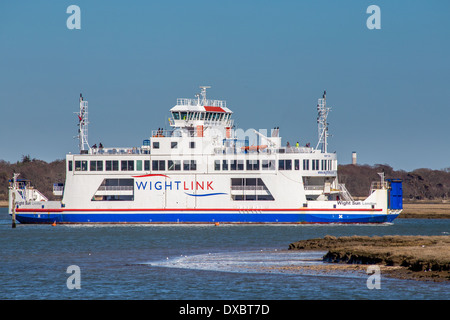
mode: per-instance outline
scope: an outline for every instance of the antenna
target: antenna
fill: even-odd
[[[206,89],[212,88],[209,86],[200,86],[201,89],[202,103],[204,106],[206,103]]]
[[[90,148],[88,141],[88,102],[84,100],[81,93],[80,94],[80,99],[79,112],[76,112],[79,121],[78,126],[79,126],[78,133],[79,145],[80,153],[87,153],[87,152]]]
[[[326,107],[326,92],[325,90],[322,99],[318,99],[318,103],[317,107],[318,113],[317,124],[318,122],[318,134],[319,138],[318,143],[316,147],[317,150],[320,144],[322,153],[327,153],[327,148],[328,128],[327,117],[329,112],[331,108]]]

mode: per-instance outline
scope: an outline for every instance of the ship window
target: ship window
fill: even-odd
[[[75,171],[87,171],[87,161],[75,161]]]
[[[292,160],[279,160],[279,170],[292,170]]]
[[[191,171],[196,170],[196,160],[184,160],[183,163],[183,170],[187,171]]]
[[[134,171],[134,161],[132,160],[122,160],[121,163],[121,171]]]
[[[101,184],[100,187],[106,187],[104,188],[100,188],[97,190],[121,190],[119,189],[126,190],[132,190],[134,185],[134,179],[104,179]],[[118,187],[128,187],[126,188],[116,188]]]
[[[259,160],[247,160],[246,162],[246,166],[247,170],[259,170]]]
[[[231,160],[230,169],[231,170],[244,170],[244,165],[243,160]]]
[[[142,171],[142,160],[136,160],[136,170],[138,171]]]
[[[244,179],[240,178],[231,178],[231,186],[234,187],[243,186],[243,183]],[[236,190],[239,190],[239,188],[236,188]]]
[[[318,160],[313,159],[312,162],[312,170],[319,170],[319,160],[317,159]]]
[[[180,118],[179,112],[174,112],[172,113],[174,120],[179,120]]]
[[[163,160],[152,160],[152,170],[157,171],[161,171],[165,170],[165,161]]]
[[[190,141],[189,146],[191,149],[195,148],[195,142],[194,141]]]
[[[333,170],[333,165],[332,167],[333,161],[332,160],[328,160],[328,170]]]
[[[182,112],[180,113],[181,117],[182,120],[186,120],[187,118],[187,112]]]
[[[262,160],[262,170],[275,170],[275,160]]]
[[[303,170],[309,170],[309,159],[303,159]]]
[[[90,171],[103,171],[103,161],[90,161]]]
[[[150,169],[150,161],[148,160],[144,160],[144,169],[145,171],[149,171]]]
[[[134,179],[104,179],[94,195],[91,200],[94,201],[134,201]]]
[[[299,170],[300,168],[300,166],[299,159],[293,160],[295,161],[294,168],[295,166],[295,170]]]
[[[321,161],[322,169],[323,170],[327,170],[327,160],[323,160]]]
[[[205,116],[205,114],[206,113],[202,112],[200,114],[200,120],[204,120]]]
[[[105,170],[108,171],[118,171],[119,167],[118,162],[118,160],[106,160],[105,163]]]
[[[73,161],[68,161],[68,171],[73,171]]]
[[[270,194],[266,194],[268,195],[257,195],[257,200],[260,201],[274,201],[274,199],[272,195]]]
[[[214,163],[214,170],[218,171],[219,169],[220,171],[220,160],[215,160]]]
[[[273,201],[274,199],[269,190],[264,183],[261,178],[231,178],[231,193],[233,201]]]
[[[177,171],[181,170],[181,161],[179,160],[168,160],[168,170],[173,171]]]
[[[153,148],[155,149],[159,149],[159,142],[153,142]]]
[[[222,165],[222,170],[228,170],[228,160],[223,160]]]
[[[178,148],[178,142],[171,142],[171,149],[175,149]]]

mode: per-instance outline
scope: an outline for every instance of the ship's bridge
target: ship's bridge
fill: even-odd
[[[231,118],[232,112],[226,105],[226,101],[206,99],[206,89],[210,87],[203,86],[202,88],[201,94],[197,94],[195,99],[179,98],[176,105],[170,110],[171,114],[171,118],[169,118],[169,122],[172,127],[183,128],[195,128],[199,126],[205,127],[220,126],[226,128],[231,128],[233,125],[233,121]]]

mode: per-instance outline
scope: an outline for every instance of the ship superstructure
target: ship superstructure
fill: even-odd
[[[282,145],[278,127],[267,134],[251,129],[245,131],[234,127],[231,111],[225,101],[207,99],[206,92],[209,87],[203,86],[200,93],[192,99],[177,99],[176,105],[170,109],[169,129],[159,128],[152,131],[149,139],[145,139],[140,147],[124,148],[106,148],[101,145],[90,146],[87,142],[87,102],[80,95],[79,129],[80,153],[66,155],[66,180],[64,185],[54,185],[55,194],[62,195],[61,201],[49,201],[44,197],[32,196],[39,191],[25,192],[30,186],[26,184],[19,185],[15,179],[10,188],[10,211],[20,223],[378,223],[391,222],[401,211],[401,181],[382,179],[373,184],[370,195],[364,201],[355,201],[343,185],[338,182],[336,153],[330,153],[327,149],[328,125],[326,120],[330,110],[326,105],[326,92],[318,102],[318,143],[316,147],[295,145]]]

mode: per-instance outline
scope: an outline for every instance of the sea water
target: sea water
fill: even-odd
[[[20,225],[13,229],[6,208],[0,208],[0,299],[28,300],[55,299],[97,299],[218,300],[290,300],[367,299],[446,300],[450,298],[450,286],[448,282],[437,282],[393,279],[379,275],[379,289],[369,289],[367,282],[369,275],[364,272],[336,272],[330,273],[294,271],[280,267],[322,264],[321,258],[324,252],[311,252],[287,251],[289,244],[298,240],[321,237],[327,235],[340,236],[363,235],[448,235],[450,231],[450,219],[396,219],[393,224],[371,225],[136,225]],[[72,272],[70,266],[76,266],[79,272]],[[70,287],[76,281],[79,288]]]

